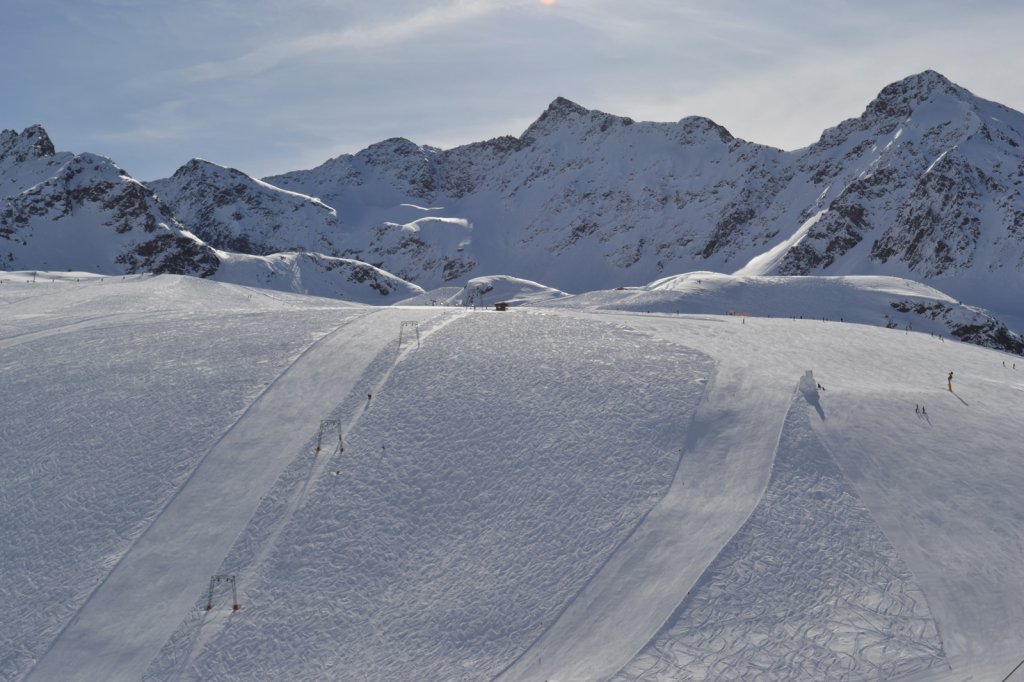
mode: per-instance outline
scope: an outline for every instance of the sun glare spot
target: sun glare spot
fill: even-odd
[[[542,5],[550,6],[555,4],[556,0],[539,0]]]

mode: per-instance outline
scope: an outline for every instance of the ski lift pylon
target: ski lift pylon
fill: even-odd
[[[336,447],[330,454],[335,454],[344,452],[342,426],[340,420],[334,419],[322,420],[318,434],[315,452],[318,456],[325,446],[325,434],[327,437],[327,442],[331,441],[330,433],[336,432],[338,438]]]
[[[220,582],[226,582],[230,584],[232,592],[232,610],[236,611],[240,610],[240,605],[237,597],[236,574],[216,574],[211,577],[208,592],[208,598],[206,606],[206,611],[211,611],[213,608],[213,595],[216,584]]]
[[[416,321],[402,321],[400,324],[400,332],[398,344],[399,348],[401,348],[404,339],[408,338],[410,343],[412,338],[415,337],[417,348],[420,348],[420,342],[419,323]]]

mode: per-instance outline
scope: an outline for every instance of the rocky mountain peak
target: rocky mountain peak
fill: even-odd
[[[943,93],[959,98],[971,97],[970,93],[933,70],[927,70],[887,85],[867,107],[866,114],[875,116],[896,117],[905,117],[910,115],[916,106],[938,94]]]
[[[372,144],[355,155],[370,165],[380,165],[388,163],[397,157],[407,157],[424,156],[437,150],[428,146],[421,146],[403,137],[394,137]]]
[[[208,164],[210,163],[202,159],[196,157],[191,159],[183,165],[174,173],[174,177],[185,177],[201,173]]]
[[[592,112],[588,109],[566,98],[559,96],[550,103],[548,107],[542,115],[542,119],[545,116],[566,118],[572,115],[586,115]]]
[[[710,119],[700,116],[689,116],[680,120],[678,124],[687,139],[695,138],[703,136],[711,136],[721,140],[722,142],[729,143],[735,139],[727,129]]]
[[[849,119],[832,128],[825,130],[818,142],[809,149],[816,150],[839,147],[860,135],[884,136],[894,132],[923,105],[931,101],[938,105],[937,99],[945,98],[948,105],[950,101],[967,103],[969,109],[976,108],[981,101],[968,91],[933,70],[927,70],[890,84],[881,90],[878,96],[868,104],[863,114],[857,118]]]
[[[201,179],[205,181],[224,180],[232,182],[251,181],[251,177],[239,170],[232,168],[221,166],[215,163],[199,158],[193,158],[183,165],[174,173],[173,178],[178,180]]]
[[[617,116],[596,110],[591,110],[563,97],[557,97],[547,108],[535,122],[529,126],[520,139],[527,142],[564,127],[566,125],[581,122],[588,127],[598,127],[602,133],[615,125],[631,125],[635,122],[631,118]]]
[[[10,158],[16,162],[21,163],[31,158],[51,157],[56,153],[54,145],[43,127],[37,123],[26,128],[19,134],[12,130],[5,130],[0,133],[0,159]]]

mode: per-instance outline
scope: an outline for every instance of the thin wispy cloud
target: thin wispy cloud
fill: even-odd
[[[288,62],[292,62],[317,53],[342,52],[356,50],[378,50],[413,41],[421,36],[480,19],[522,2],[507,1],[460,0],[440,7],[428,7],[408,16],[387,22],[353,25],[334,31],[320,32],[269,44],[230,60],[198,64],[184,71],[185,80],[200,82],[260,74]]]

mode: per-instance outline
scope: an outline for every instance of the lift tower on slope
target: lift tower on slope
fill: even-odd
[[[414,335],[418,349],[420,346],[419,323],[416,321],[401,321],[400,334],[398,344],[399,348],[401,348],[404,339],[408,339],[410,343]]]
[[[206,607],[206,611],[211,611],[213,608],[213,598],[215,586],[219,583],[224,582],[230,584],[232,595],[232,610],[236,611],[240,610],[240,605],[237,597],[236,574],[216,574],[211,577],[208,592],[208,597]]]
[[[344,452],[342,425],[340,420],[335,419],[322,420],[318,434],[315,452],[318,456],[332,440],[331,435],[335,431],[337,435],[337,444],[329,455],[337,454]],[[325,444],[325,435],[327,441]]]

